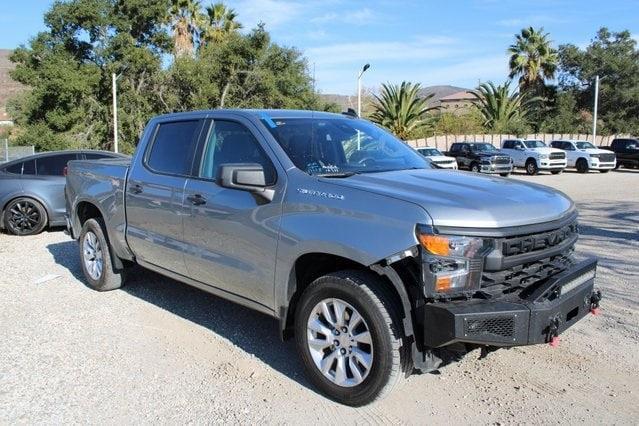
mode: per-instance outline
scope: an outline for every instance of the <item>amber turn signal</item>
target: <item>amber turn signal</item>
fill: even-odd
[[[449,240],[447,237],[436,235],[422,234],[418,234],[419,241],[423,248],[433,255],[446,256],[450,256],[450,249]]]

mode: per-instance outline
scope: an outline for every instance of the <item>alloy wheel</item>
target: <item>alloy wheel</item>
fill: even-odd
[[[357,386],[364,381],[370,372],[373,364],[373,346],[369,326],[357,310],[350,304],[340,299],[331,298],[320,301],[312,310],[307,323],[307,347],[315,365],[327,379],[338,386],[347,387]]]
[[[15,234],[21,235],[30,233],[40,225],[42,218],[41,212],[37,206],[28,200],[22,200],[13,204],[9,207],[7,212],[8,218],[8,225]]]
[[[95,233],[90,231],[85,234],[83,242],[83,259],[86,270],[90,277],[94,280],[99,280],[102,274],[104,260],[101,245]]]

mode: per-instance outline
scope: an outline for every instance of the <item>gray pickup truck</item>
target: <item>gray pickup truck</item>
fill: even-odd
[[[482,355],[501,347],[556,342],[557,336],[599,306],[600,293],[594,290],[596,260],[575,261],[572,254],[578,236],[577,215],[573,202],[565,195],[547,187],[500,178],[435,168],[429,161],[390,134],[367,121],[350,116],[318,112],[275,110],[215,110],[165,115],[150,120],[132,160],[70,161],[66,189],[69,233],[79,241],[81,263],[88,285],[97,290],[113,290],[123,285],[127,266],[134,263],[277,318],[282,338],[294,337],[310,381],[324,394],[347,405],[364,405],[387,394],[397,382],[414,372],[432,372],[478,348]]]

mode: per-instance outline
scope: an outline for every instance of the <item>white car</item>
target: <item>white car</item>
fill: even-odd
[[[566,153],[559,149],[548,147],[542,140],[510,139],[502,142],[502,151],[511,156],[515,167],[524,168],[529,175],[535,175],[542,170],[547,170],[554,174],[560,174],[567,166]]]
[[[430,160],[431,162],[439,167],[449,169],[459,169],[455,158],[443,155],[438,149],[434,148],[427,147],[425,148],[418,148],[417,151],[422,155]]]
[[[591,143],[587,141],[571,140],[560,140],[551,142],[551,147],[565,150],[567,158],[567,167],[575,167],[579,173],[585,173],[591,170],[598,170],[602,173],[606,173],[616,167],[616,158],[615,153],[607,150],[599,149]]]

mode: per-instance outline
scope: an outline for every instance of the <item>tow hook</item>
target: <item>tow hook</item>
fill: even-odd
[[[593,291],[590,298],[590,311],[593,315],[597,315],[601,312],[600,311],[599,305],[602,298],[602,296],[601,291],[597,290],[598,291]]]
[[[548,328],[548,332],[547,341],[551,347],[557,347],[559,344],[559,338],[558,333],[559,335],[558,329],[559,331],[560,320],[558,316],[554,316],[556,317],[552,318]]]

